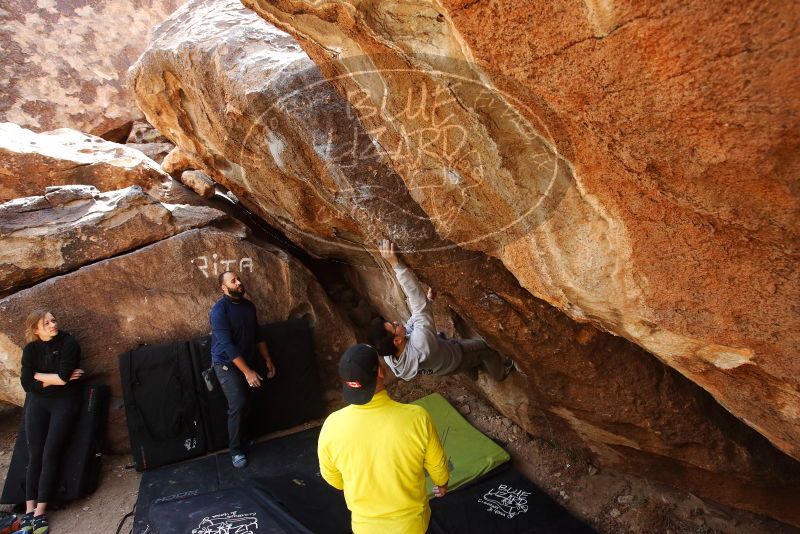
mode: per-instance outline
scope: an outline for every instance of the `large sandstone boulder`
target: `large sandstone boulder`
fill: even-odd
[[[146,121],[141,120],[134,122],[126,142],[127,146],[138,150],[157,163],[161,164],[165,158],[175,147],[172,143]]]
[[[65,127],[100,135],[112,132],[140,116],[125,82],[126,71],[145,47],[150,28],[165,18],[180,4],[181,0],[156,1],[152,0],[72,0],[68,2],[5,2],[0,13],[0,48],[4,52],[0,58],[0,122],[13,122],[39,132]]]
[[[126,146],[140,151],[146,156],[155,162],[161,164],[169,153],[175,148],[173,144],[169,143],[128,143]]]
[[[206,199],[214,197],[215,189],[214,182],[206,174],[201,171],[193,170],[189,170],[181,172],[180,182],[197,193],[197,194]]]
[[[290,233],[293,239],[319,255],[340,252],[338,235],[361,234],[357,224],[334,204],[333,190],[316,190],[303,184],[316,183],[319,173],[328,174],[315,155],[296,150],[296,144],[282,136],[324,135],[325,125],[316,125],[310,112],[302,125],[313,129],[307,132],[287,126],[278,130],[265,128],[266,113],[276,120],[293,120],[294,109],[285,114],[271,108],[296,86],[324,81],[316,70],[304,72],[314,65],[295,41],[285,33],[270,27],[235,1],[221,2],[192,2],[184,5],[154,30],[151,46],[131,69],[129,83],[149,123],[175,143],[179,148],[164,161],[164,168],[173,173],[188,167],[202,170],[215,181],[223,185],[270,223]],[[267,142],[272,151],[264,158],[261,153],[266,135],[272,135]],[[269,180],[254,180],[256,169],[273,177]],[[341,99],[326,85],[327,94],[342,105]],[[180,99],[182,90],[193,98]],[[192,84],[204,94],[203,99],[195,98],[199,93]],[[186,120],[200,120],[194,126]]]
[[[48,189],[44,196],[21,198],[0,205],[0,295],[17,286],[28,285],[47,277],[73,270],[83,265],[107,258],[135,248],[161,240],[191,228],[202,227],[226,215],[210,207],[161,204],[136,186],[103,194],[92,186],[61,186]]]
[[[719,402],[785,452],[800,460],[800,269],[800,234],[797,178],[800,167],[800,94],[793,83],[800,77],[800,4],[697,0],[654,4],[613,2],[468,2],[456,0],[414,2],[244,0],[244,4],[295,36],[341,92],[355,105],[363,122],[441,236],[498,258],[524,288],[581,322],[588,321],[640,345],[711,393]]]
[[[126,144],[147,144],[168,143],[169,139],[165,138],[160,132],[147,122],[143,120],[136,120],[132,125],[131,130],[126,140]]]
[[[533,135],[529,143],[501,149],[507,153],[540,154],[542,166],[559,171],[551,182],[535,179],[530,191],[515,191],[513,172],[496,175],[509,189],[494,196],[490,173],[482,189],[472,186],[448,193],[448,188],[466,180],[469,167],[444,173],[437,146],[415,151],[430,167],[432,177],[421,173],[414,184],[406,181],[409,164],[398,165],[384,152],[394,146],[398,154],[410,149],[383,139],[384,125],[369,131],[362,116],[329,84],[291,38],[262,22],[231,0],[190,2],[154,30],[152,45],[131,70],[131,84],[148,121],[178,144],[175,159],[192,162],[312,254],[343,260],[356,267],[350,273],[359,288],[385,316],[395,318],[407,313],[384,263],[374,261],[374,239],[387,235],[398,242],[412,268],[447,300],[458,324],[467,324],[500,350],[513,357],[523,373],[500,387],[482,383],[483,393],[530,432],[585,451],[604,464],[635,471],[733,505],[763,512],[800,524],[795,505],[800,467],[719,406],[702,390],[633,343],[572,320],[525,289],[501,260],[477,249],[486,241],[503,244],[508,238],[501,230],[509,221],[503,206],[520,197],[520,210],[535,194],[543,193],[546,199],[507,232],[521,240],[560,205],[581,204],[568,163],[554,155],[552,146]],[[452,232],[476,231],[495,223],[486,240],[455,241]],[[497,156],[483,167],[500,169],[503,158]],[[436,132],[422,130],[418,134],[421,143]],[[431,215],[430,198],[442,209]],[[461,165],[458,152],[450,163]],[[563,233],[571,226],[561,219]],[[511,125],[505,135],[514,140]],[[447,202],[462,202],[457,210]]]
[[[137,184],[146,190],[160,185],[169,179],[166,173],[153,161],[138,150],[70,129],[61,129],[40,134],[11,123],[0,123],[0,202],[22,197],[39,195],[46,187],[60,185],[91,185],[102,191],[115,190]]]
[[[63,276],[55,277],[0,301],[0,400],[21,405],[25,397],[19,382],[19,367],[24,338],[24,318],[34,308],[50,309],[58,319],[61,327],[75,336],[82,347],[82,367],[96,380],[111,384],[113,400],[109,432],[110,442],[117,451],[128,447],[116,356],[141,344],[156,344],[193,338],[209,333],[208,312],[220,295],[216,275],[227,267],[239,270],[251,300],[257,305],[260,322],[270,322],[308,315],[315,325],[315,342],[319,359],[329,375],[333,372],[335,360],[355,339],[348,321],[340,316],[313,275],[296,260],[279,250],[256,245],[236,235],[208,228],[191,230],[128,254],[95,263]]]

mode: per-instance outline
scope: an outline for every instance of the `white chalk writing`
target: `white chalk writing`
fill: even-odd
[[[521,490],[516,490],[501,483],[498,488],[490,490],[477,500],[478,502],[487,506],[487,510],[503,517],[510,519],[518,515],[528,511],[527,498],[531,493]]]
[[[152,502],[156,503],[167,502],[169,501],[183,499],[190,496],[195,496],[199,494],[199,490],[191,490],[171,495],[159,498]]]
[[[218,514],[208,517],[203,518],[197,528],[192,530],[192,534],[254,534],[254,530],[258,530],[258,520],[255,513],[241,514],[234,512]]]
[[[216,254],[212,254],[210,258],[205,255],[191,259],[191,263],[200,270],[205,277],[216,276],[223,272],[233,270],[238,267],[238,272],[242,273],[246,271],[252,273],[254,268],[254,264],[252,258],[248,257],[237,259],[222,259]]]

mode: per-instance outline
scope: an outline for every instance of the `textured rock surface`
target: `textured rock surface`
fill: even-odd
[[[174,149],[174,145],[170,143],[128,143],[124,146],[138,150],[155,162],[161,164],[169,153]]]
[[[145,47],[149,30],[173,11],[182,2],[178,0],[155,1],[151,0],[72,0],[65,2],[39,0],[35,2],[5,2],[0,14],[0,48],[4,52],[0,58],[0,122],[12,122],[40,132],[65,127],[101,135],[118,128],[140,115],[125,84],[126,71]]]
[[[138,120],[133,122],[131,129],[125,144],[163,143],[167,143],[171,141],[163,136],[160,132],[147,122],[142,120]]]
[[[184,151],[179,147],[174,147],[167,155],[161,163],[163,170],[168,173],[174,176],[178,176],[184,171],[194,169],[199,167],[203,167],[203,164],[194,156]]]
[[[192,171],[185,171],[181,173],[180,181],[199,195],[204,198],[212,198],[215,192],[214,183],[209,176],[201,171],[194,170]]]
[[[177,143],[183,159],[190,160],[311,253],[350,262],[357,285],[385,315],[395,318],[404,313],[390,275],[372,260],[371,242],[382,235],[396,239],[415,271],[447,300],[457,323],[468,325],[505,353],[513,356],[524,373],[516,376],[513,388],[482,385],[485,394],[530,432],[588,451],[603,464],[634,470],[732,505],[768,513],[800,525],[795,505],[800,467],[716,404],[705,392],[630,342],[573,321],[526,290],[498,258],[457,245],[451,232],[481,231],[496,217],[500,230],[509,216],[502,208],[516,196],[528,201],[533,193],[516,192],[513,172],[497,175],[511,189],[495,194],[486,186],[447,193],[447,184],[463,180],[469,168],[443,174],[437,146],[418,157],[432,165],[431,176],[419,175],[418,187],[406,181],[409,165],[397,164],[380,151],[392,146],[381,121],[363,127],[347,102],[331,88],[289,37],[260,22],[233,2],[190,2],[155,30],[152,45],[130,72],[138,103],[151,123]],[[557,174],[555,195],[564,207],[585,208],[572,175]],[[549,203],[508,233],[521,240],[556,203]],[[518,151],[548,156],[548,144],[535,137],[528,145],[518,145]],[[491,231],[493,245],[504,244],[506,237]],[[452,198],[464,200],[458,209],[448,209]],[[431,198],[443,209],[432,216]],[[436,178],[440,189],[435,191],[425,180]],[[501,157],[484,164],[499,169]],[[587,230],[593,230],[591,218],[584,221]],[[562,233],[571,227],[561,218]],[[576,277],[582,265],[574,258]],[[484,241],[464,244],[476,248]]]
[[[0,128],[0,202],[22,197],[40,195],[46,187],[60,185],[91,185],[102,191],[115,190],[137,184],[146,190],[161,184],[169,178],[159,165],[137,150],[70,129],[61,129],[50,132],[39,134],[10,123],[1,123]]]
[[[215,277],[224,266],[240,270],[250,297],[257,306],[260,321],[269,322],[308,314],[315,323],[317,354],[323,362],[329,361],[355,341],[348,321],[338,315],[315,278],[298,262],[281,251],[257,246],[234,235],[211,229],[191,230],[128,254],[99,262],[63,276],[55,277],[0,301],[0,400],[22,405],[23,393],[19,383],[19,361],[24,343],[24,318],[32,309],[43,307],[53,311],[63,329],[75,335],[82,347],[82,365],[92,377],[112,385],[112,405],[109,434],[115,450],[124,450],[128,447],[116,356],[141,344],[156,344],[195,337],[209,332],[208,311],[220,296]]]
[[[191,228],[201,227],[223,217],[224,213],[210,208],[195,206],[161,204],[136,186],[103,194],[91,186],[65,186],[49,188],[44,196],[22,198],[0,205],[0,295],[17,286],[27,285],[53,275],[70,271],[82,266],[168,237]]]
[[[524,288],[580,321],[589,321],[637,343],[706,389],[724,406],[787,453],[800,460],[800,308],[798,158],[800,142],[800,96],[793,84],[800,74],[800,4],[717,1],[668,2],[650,6],[617,2],[414,2],[330,2],[245,0],[245,4],[297,36],[308,53],[351,101],[440,235],[499,258]]]
[[[316,182],[315,175],[325,172],[314,154],[295,150],[283,137],[283,128],[269,132],[262,123],[276,111],[269,108],[295,87],[322,81],[317,71],[303,72],[313,65],[297,43],[285,33],[272,29],[235,2],[217,3],[187,3],[154,31],[152,46],[130,70],[130,84],[148,121],[177,145],[178,149],[164,160],[164,169],[171,173],[187,168],[201,169],[215,181],[225,186],[268,221],[290,233],[292,238],[313,252],[320,255],[341,249],[336,233],[358,236],[361,232],[355,221],[339,211],[330,191],[314,191],[304,184]],[[265,172],[274,178],[268,180],[255,180],[255,172]],[[272,153],[260,154],[266,134]],[[292,112],[279,115],[274,119],[292,121]],[[326,128],[304,123],[322,136]],[[203,100],[196,98],[198,91],[191,87],[202,88]],[[328,88],[328,98],[340,99]],[[250,24],[241,24],[243,15]],[[222,116],[224,123],[214,124]],[[292,101],[293,108],[302,103]],[[287,123],[286,130],[294,127]]]

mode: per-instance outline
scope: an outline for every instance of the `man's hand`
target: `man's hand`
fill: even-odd
[[[437,295],[437,292],[431,287],[429,287],[427,291],[427,298],[430,302],[434,301]]]
[[[448,484],[445,484],[440,486],[434,485],[433,488],[433,492],[435,497],[439,498],[443,497],[446,493]]]
[[[79,380],[84,374],[84,370],[77,368],[73,370],[69,379],[69,381]]]
[[[396,247],[394,243],[387,239],[382,239],[379,243],[379,251],[382,257],[393,267],[399,264],[400,262],[396,252]]]
[[[273,362],[271,358],[265,358],[265,362],[267,369],[267,378],[272,378],[276,375],[276,370]]]
[[[257,388],[261,386],[261,382],[263,379],[259,374],[251,369],[249,369],[243,372],[246,380],[249,386]]]
[[[275,375],[275,367],[270,355],[266,342],[263,340],[257,343],[257,348],[263,360],[264,360],[267,371],[267,377],[272,379]]]

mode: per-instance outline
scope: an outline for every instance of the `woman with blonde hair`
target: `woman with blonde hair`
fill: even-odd
[[[26,474],[26,513],[23,517],[19,532],[27,534],[46,534],[49,530],[45,512],[60,471],[60,454],[80,409],[81,396],[77,381],[84,374],[80,367],[80,346],[70,334],[59,331],[54,315],[46,310],[38,310],[31,313],[26,320],[26,345],[22,352],[21,383],[26,393],[24,420],[29,456]]]

